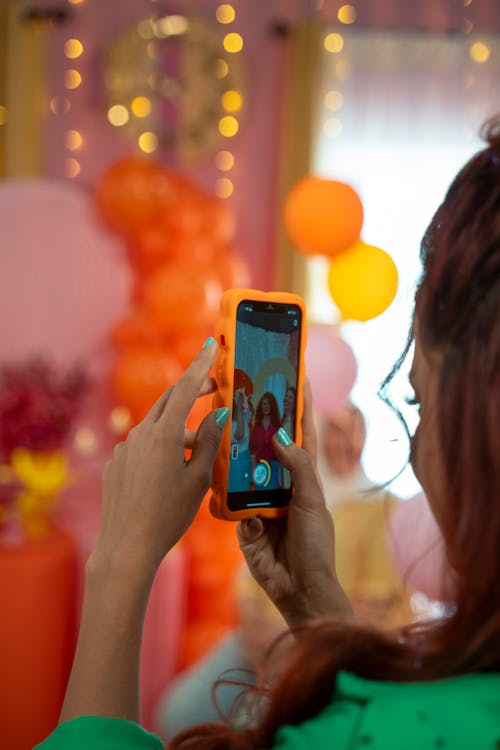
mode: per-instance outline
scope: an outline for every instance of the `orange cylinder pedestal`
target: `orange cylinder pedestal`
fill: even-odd
[[[48,735],[56,726],[70,669],[74,646],[76,595],[76,553],[73,538],[67,533],[57,532],[49,537],[37,540],[30,540],[19,546],[0,546],[0,747],[12,750],[29,750]]]

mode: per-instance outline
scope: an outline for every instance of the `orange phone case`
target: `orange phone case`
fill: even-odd
[[[263,302],[293,304],[300,308],[302,315],[296,401],[296,416],[295,441],[298,446],[302,444],[303,381],[305,372],[304,359],[306,340],[306,308],[304,300],[296,294],[280,292],[267,293],[250,289],[231,289],[224,292],[220,304],[220,315],[215,334],[219,347],[214,366],[214,374],[218,388],[213,400],[213,408],[226,406],[232,409],[236,328],[236,314],[239,303],[244,300]],[[288,508],[263,508],[232,511],[227,507],[227,494],[231,441],[231,420],[224,430],[214,466],[212,484],[212,496],[210,500],[210,513],[220,519],[236,521],[256,515],[274,518],[286,515]]]

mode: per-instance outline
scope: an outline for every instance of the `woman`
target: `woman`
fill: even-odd
[[[254,483],[257,489],[264,488],[269,490],[278,488],[278,470],[279,466],[273,446],[273,438],[280,427],[280,417],[278,405],[275,396],[270,392],[265,392],[260,399],[256,409],[250,436],[249,448],[252,459],[252,474]],[[266,470],[259,471],[262,466]]]
[[[444,536],[449,563],[455,569],[455,610],[446,619],[416,624],[393,634],[355,623],[332,562],[333,528],[313,467],[314,439],[310,425],[310,404],[306,396],[303,451],[279,431],[273,443],[278,458],[290,469],[296,489],[287,519],[275,521],[247,520],[238,527],[239,538],[250,569],[296,634],[296,646],[285,671],[275,680],[253,725],[239,731],[219,724],[190,729],[171,743],[170,748],[334,748],[338,750],[355,747],[484,749],[497,747],[500,736],[500,505],[498,501],[500,438],[500,122],[490,125],[488,147],[471,160],[456,177],[422,242],[423,275],[416,297],[413,333],[415,346],[411,377],[421,422],[412,441],[411,459]],[[137,721],[137,667],[143,615],[151,582],[160,560],[186,530],[210,481],[210,471],[224,413],[208,416],[194,440],[192,462],[183,465],[183,422],[197,394],[211,388],[204,380],[215,352],[215,343],[203,350],[176,387],[159,401],[145,421],[119,446],[105,476],[102,530],[88,567],[86,595],[78,647],[60,722],[91,714]],[[83,718],[61,725],[44,747],[101,748],[121,745],[138,749],[160,747],[156,740],[134,724],[105,718]],[[176,493],[169,490],[175,477]]]

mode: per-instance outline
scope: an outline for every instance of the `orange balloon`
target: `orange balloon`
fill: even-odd
[[[119,322],[114,328],[111,334],[111,340],[115,347],[119,349],[126,348],[138,348],[152,346],[161,346],[163,337],[161,333],[151,320],[150,320],[141,312],[136,312]]]
[[[129,244],[129,248],[131,259],[141,273],[150,273],[156,270],[167,262],[171,261],[175,256],[175,239],[169,226],[164,222],[158,222],[156,221],[137,228],[134,233]]]
[[[116,360],[111,369],[110,378],[110,386],[112,394],[117,403],[128,407],[137,421],[143,418],[160,395],[169,387],[175,384],[182,374],[182,367],[173,357],[169,356],[161,349],[130,349],[123,352]]]
[[[353,188],[344,183],[315,176],[306,176],[299,180],[289,192],[284,204],[284,224],[290,240],[305,255],[321,254],[332,257],[346,250],[359,239],[363,221],[363,208],[360,198]]]
[[[142,294],[146,312],[157,324],[161,330],[174,335],[179,332],[192,334],[206,329],[207,325],[214,326],[218,313],[222,287],[220,279],[211,269],[193,268],[190,263],[179,261],[171,265],[164,267],[145,281]]]
[[[98,207],[105,221],[118,232],[129,235],[139,227],[162,218],[178,201],[181,182],[181,178],[165,169],[162,165],[146,158],[134,156],[122,159],[108,168],[101,178],[97,186],[96,199]]]

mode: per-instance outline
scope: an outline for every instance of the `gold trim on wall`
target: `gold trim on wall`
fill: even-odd
[[[286,71],[286,86],[282,126],[282,144],[277,206],[278,206],[276,248],[275,289],[294,292],[303,296],[306,290],[306,260],[301,254],[295,251],[284,231],[282,216],[282,208],[288,191],[297,180],[311,171],[314,123],[313,118],[320,68],[322,27],[317,21],[310,19],[291,26],[289,33],[289,44]]]

